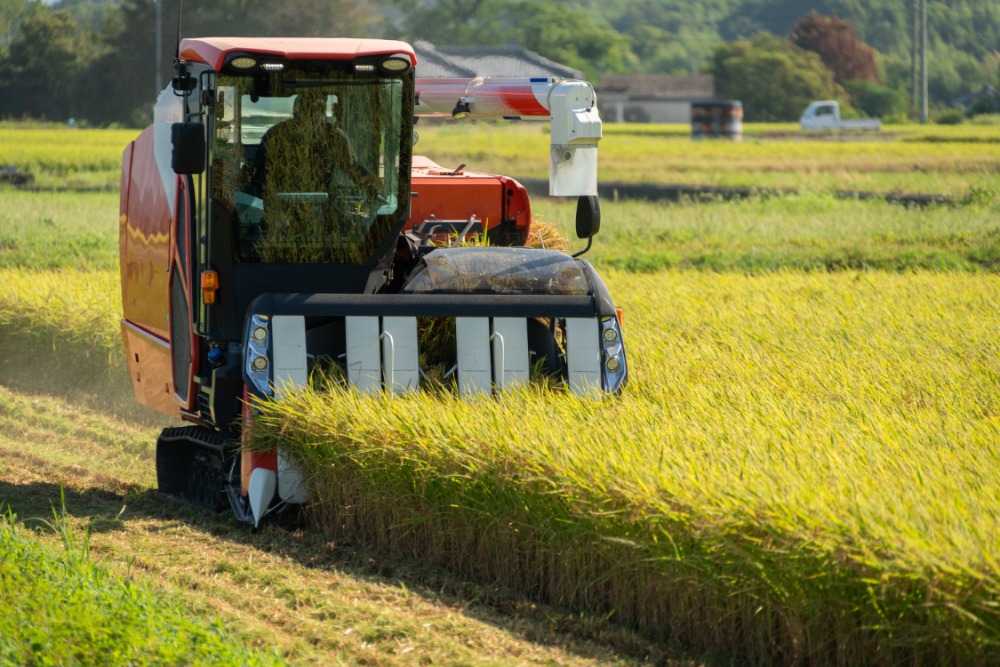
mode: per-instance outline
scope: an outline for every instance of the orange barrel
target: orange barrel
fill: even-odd
[[[741,101],[735,100],[722,101],[718,100],[693,102],[691,106],[692,139],[711,138],[724,138],[738,141],[742,140],[743,131],[742,127],[743,111]]]

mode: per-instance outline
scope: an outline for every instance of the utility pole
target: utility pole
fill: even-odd
[[[927,56],[927,0],[920,0],[921,6],[921,70],[920,74],[921,78],[921,110],[920,112],[921,124],[926,124],[928,119],[928,88],[927,67],[928,63]]]
[[[162,0],[154,0],[155,6],[156,27],[155,44],[155,51],[154,101],[160,91],[162,71]]]
[[[919,92],[920,88],[919,69],[919,46],[920,24],[919,17],[920,13],[919,6],[920,0],[912,0],[911,7],[911,107],[915,113],[919,106]]]

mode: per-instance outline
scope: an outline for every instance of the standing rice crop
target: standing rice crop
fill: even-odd
[[[333,534],[358,536],[389,551],[440,564],[546,599],[614,617],[663,638],[785,664],[989,664],[1000,658],[998,554],[1000,549],[1000,355],[997,348],[999,278],[979,275],[857,273],[761,276],[659,273],[640,276],[612,273],[608,283],[624,304],[633,382],[622,398],[599,401],[530,390],[468,403],[451,397],[371,398],[338,388],[324,394],[303,393],[264,407],[257,434],[261,446],[282,446],[309,470],[319,526]]]
[[[76,187],[80,186],[103,188],[117,187],[120,181],[121,155],[126,145],[138,134],[137,130],[82,129],[63,126],[10,122],[0,122],[0,161],[5,165],[16,165],[20,171],[34,175],[33,185],[43,187]]]
[[[124,369],[119,326],[121,307],[118,271],[85,271],[70,269],[43,271],[20,269],[0,269],[0,283],[4,286],[0,293],[0,329],[5,335],[5,344],[30,344],[77,362],[88,358],[100,369]]]

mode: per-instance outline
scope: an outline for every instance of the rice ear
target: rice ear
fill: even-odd
[[[556,224],[536,219],[533,219],[525,246],[533,248],[540,248],[556,250],[566,252],[569,250],[570,246],[568,239],[562,234]]]

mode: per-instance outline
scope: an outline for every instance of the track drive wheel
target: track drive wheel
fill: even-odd
[[[164,494],[214,512],[225,510],[229,504],[225,493],[225,485],[228,470],[226,464],[227,441],[218,433],[198,426],[165,428],[157,439],[156,464],[158,490]]]

